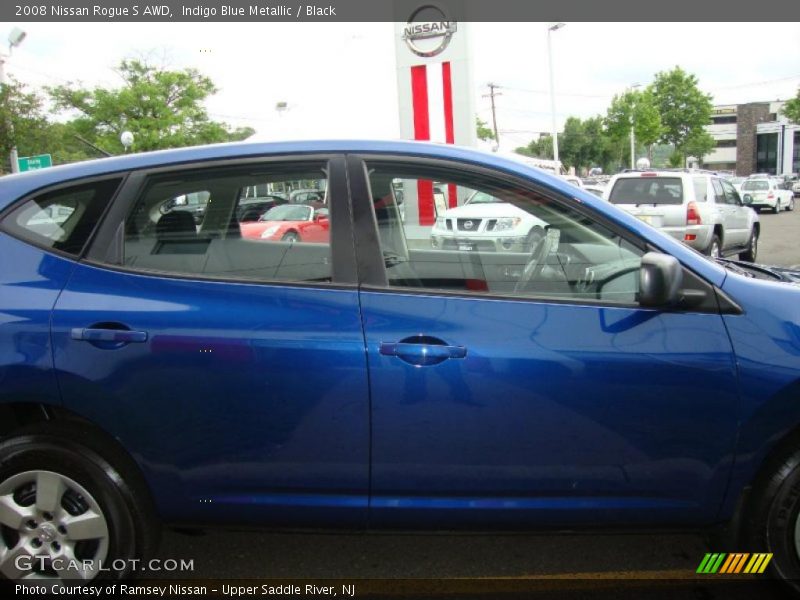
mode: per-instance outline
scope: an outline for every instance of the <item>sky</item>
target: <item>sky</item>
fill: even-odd
[[[13,24],[29,34],[7,63],[7,72],[33,88],[79,81],[89,86],[117,86],[120,80],[112,68],[122,59],[140,57],[169,68],[195,67],[214,81],[220,91],[206,102],[211,117],[233,125],[254,127],[259,139],[322,138],[340,137],[399,138],[396,73],[393,23],[92,23],[78,24],[28,23],[0,24],[0,35],[5,39]],[[552,34],[558,127],[570,116],[585,118],[604,113],[612,98],[633,84],[649,84],[657,72],[679,66],[698,77],[701,89],[712,94],[715,105],[792,98],[800,85],[800,23],[583,23],[571,22]],[[470,27],[475,103],[480,119],[491,122],[487,83],[498,83],[497,116],[502,148],[511,150],[550,130],[550,104],[545,23],[471,23]],[[276,111],[277,102],[287,102],[287,111]]]

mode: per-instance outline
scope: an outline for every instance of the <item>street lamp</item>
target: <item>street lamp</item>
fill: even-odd
[[[631,118],[630,141],[630,159],[631,169],[635,169],[635,135],[634,131],[635,127],[635,100],[631,107]],[[635,83],[630,86],[629,91],[633,92],[632,91],[641,86],[641,84]]]
[[[559,161],[556,121],[554,79],[551,33],[565,26],[565,23],[556,23],[549,26],[547,32],[547,50],[549,66],[550,92],[552,125],[551,129],[552,135],[553,151],[554,161]]]
[[[121,133],[120,137],[120,141],[123,146],[126,154],[132,146],[134,142],[134,136],[132,132],[126,130]]]
[[[7,60],[11,55],[14,48],[20,45],[27,35],[25,31],[15,27],[13,28],[8,37],[8,54],[0,53],[0,88],[7,84],[5,69],[5,64]],[[19,172],[18,155],[16,146],[13,146],[10,151],[11,172],[15,173]],[[11,132],[12,123],[9,123],[9,131]]]

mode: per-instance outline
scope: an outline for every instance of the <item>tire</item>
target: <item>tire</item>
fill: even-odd
[[[781,205],[780,200],[777,200],[776,203],[775,207],[772,210],[773,214],[778,214],[781,210]]]
[[[147,560],[157,547],[159,533],[152,501],[143,486],[141,475],[122,457],[118,449],[99,440],[88,428],[46,423],[25,429],[0,443],[0,496],[11,494],[11,511],[7,510],[0,528],[0,544],[12,552],[2,552],[7,558],[0,563],[0,580],[44,577],[53,581],[76,578],[86,582],[97,579],[119,579],[130,574],[134,559]],[[13,557],[29,554],[42,546],[49,547],[46,559],[12,561]],[[69,561],[70,552],[79,559],[92,561],[92,566],[85,569],[76,568],[76,561]],[[80,519],[85,521],[82,529],[76,529]],[[52,490],[40,497],[40,489]],[[60,561],[52,560],[55,555]]]
[[[757,259],[758,243],[758,230],[754,228],[751,233],[750,238],[748,242],[747,249],[739,254],[739,259],[743,261],[754,263]]]
[[[753,498],[746,522],[747,549],[751,552],[770,552],[774,555],[766,571],[781,579],[800,593],[800,531],[796,531],[800,514],[800,450],[795,450],[767,468],[768,476],[757,481],[753,489],[761,492]]]
[[[788,212],[794,211],[794,198],[792,197],[789,201],[789,202],[785,210]]]
[[[300,241],[300,237],[295,231],[291,231],[286,233],[282,236],[281,241],[294,243]]]
[[[715,234],[713,236],[706,253],[709,257],[713,258],[717,258],[721,257],[721,242],[719,237]]]

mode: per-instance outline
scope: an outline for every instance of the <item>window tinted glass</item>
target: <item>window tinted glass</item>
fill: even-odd
[[[505,182],[463,172],[422,166],[369,163],[371,193],[390,286],[522,297],[552,297],[625,303],[635,303],[638,290],[641,250],[598,223],[531,190],[512,186]],[[397,181],[402,181],[406,217],[403,223],[392,189]]]
[[[281,196],[273,195],[271,191],[315,187],[319,198],[326,199],[327,167],[322,162],[251,167],[246,170],[197,171],[156,177],[150,181],[126,220],[124,248],[124,264],[133,268],[185,275],[194,275],[210,277],[292,281],[331,281],[330,224],[326,203],[320,202],[318,206],[286,204]],[[254,200],[254,192],[263,192],[258,202]]]
[[[693,184],[695,195],[695,201],[700,202],[706,202],[708,193],[707,188],[707,181],[705,177],[693,177]]]
[[[722,180],[720,182],[724,192],[727,203],[731,205],[738,205],[740,202],[738,194],[733,186],[728,181]]]
[[[653,205],[670,204],[681,204],[683,200],[683,186],[680,178],[666,177],[637,177],[633,178],[621,178],[616,181],[609,197],[609,201],[614,204],[649,204]]]
[[[769,189],[769,182],[765,180],[746,180],[742,185],[742,190],[753,191],[765,191]]]
[[[722,186],[719,180],[713,178],[711,181],[716,203],[723,204],[727,202]]]
[[[119,185],[120,179],[116,178],[54,191],[42,194],[22,204],[5,218],[2,225],[3,229],[16,236],[36,244],[75,255],[79,255]]]

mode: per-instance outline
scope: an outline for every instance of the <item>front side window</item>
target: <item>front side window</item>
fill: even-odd
[[[369,181],[389,287],[448,291],[480,295],[552,298],[632,304],[636,302],[642,250],[595,220],[533,190],[464,171],[434,167],[374,162],[368,164]],[[400,220],[392,189],[402,181],[406,219]],[[443,210],[436,210],[436,194],[442,195]]]
[[[107,180],[78,185],[41,194],[23,203],[9,214],[2,223],[2,228],[13,235],[37,245],[75,255],[79,255],[122,180],[115,178]]]
[[[723,189],[727,203],[731,205],[739,205],[741,202],[738,193],[733,186],[727,181],[721,179],[720,183]]]
[[[327,185],[327,166],[323,163],[301,163],[255,167],[244,170],[192,171],[152,177],[126,219],[123,264],[131,268],[180,275],[269,281],[326,282],[331,280],[330,222],[327,208],[282,203],[277,191],[313,187],[324,198]],[[254,202],[254,192],[260,192],[262,201]]]

